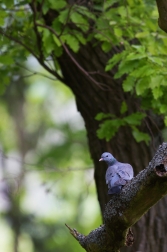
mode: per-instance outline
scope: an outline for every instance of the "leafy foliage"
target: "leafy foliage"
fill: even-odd
[[[123,32],[119,34],[119,36],[114,33],[118,40],[115,44],[122,44],[123,48],[122,52],[114,55],[108,62],[106,67],[106,71],[110,71],[114,66],[118,64],[118,70],[114,78],[119,78],[126,75],[126,77],[122,84],[125,92],[131,92],[139,97],[142,97],[141,109],[153,109],[157,113],[166,115],[167,108],[166,106],[167,102],[165,93],[166,87],[166,70],[167,64],[166,57],[167,53],[166,35],[158,29],[158,25],[155,21],[157,18],[157,12],[154,5],[139,1],[127,1],[125,6],[123,3],[118,7],[111,9],[116,12],[115,16],[121,16],[120,20],[112,16],[111,25],[111,29],[115,27],[119,28]],[[139,6],[138,12],[136,12],[136,4]],[[135,45],[130,42],[135,39]],[[148,100],[148,92],[149,94],[149,103]]]
[[[112,46],[117,45],[122,47],[122,51],[114,55],[108,62],[105,69],[106,71],[110,71],[114,68],[118,66],[117,71],[114,77],[116,79],[124,77],[122,85],[124,92],[130,92],[134,96],[141,99],[141,110],[145,111],[153,109],[154,113],[162,114],[164,117],[164,122],[166,125],[167,105],[166,88],[167,84],[166,79],[166,73],[167,63],[166,59],[167,53],[166,35],[161,31],[159,29],[156,21],[158,18],[158,14],[155,6],[152,5],[152,4],[136,0],[138,1],[112,1],[105,1],[103,14],[99,16],[96,24],[97,26],[97,30],[100,30],[100,34],[95,35],[102,43],[102,48],[105,52],[106,50],[103,43],[109,42]],[[112,120],[104,120],[103,124],[100,125],[100,128],[97,133],[100,138],[105,138],[108,140],[113,137],[120,127],[128,124],[132,129],[132,133],[137,142],[145,140],[148,144],[149,136],[145,133],[140,132],[133,124],[128,123],[125,116],[125,118],[116,118]],[[103,29],[102,31],[102,25],[103,23],[107,30]],[[131,118],[133,118],[135,114],[131,114]],[[112,5],[117,2],[116,6]],[[122,108],[120,112],[122,115]],[[138,5],[138,11],[136,8]]]
[[[137,112],[132,114],[131,114],[122,118],[116,118],[113,114],[112,117],[114,119],[106,119],[107,117],[111,117],[111,115],[108,115],[101,113],[96,116],[96,120],[104,120],[104,122],[100,124],[100,127],[97,132],[99,138],[101,139],[105,138],[108,141],[113,137],[115,136],[121,126],[128,126],[132,129],[132,133],[134,137],[137,142],[144,141],[148,144],[148,143],[150,140],[150,139],[149,135],[138,130],[137,126],[140,126],[142,120],[146,115],[143,113]],[[126,104],[124,103],[122,103],[121,109],[121,113],[124,114],[127,110]]]
[[[139,0],[115,1],[117,0],[97,1],[93,1],[89,6],[76,4],[70,5],[64,0],[55,1],[51,0],[42,2],[40,0],[36,2],[22,1],[13,2],[6,1],[0,5],[0,33],[5,35],[0,42],[2,50],[0,59],[1,69],[1,85],[0,92],[3,93],[9,80],[9,67],[16,75],[18,70],[17,63],[21,64],[25,60],[29,53],[33,54],[44,67],[58,78],[62,79],[58,62],[64,50],[72,57],[71,51],[77,53],[80,49],[80,47],[86,45],[90,40],[95,39],[100,42],[103,52],[109,52],[113,46],[119,46],[122,51],[114,55],[107,63],[105,70],[110,72],[114,67],[117,71],[114,77],[117,78],[125,77],[122,85],[124,92],[130,92],[137,97],[141,98],[141,110],[148,110],[153,109],[154,113],[163,114],[165,119],[167,115],[167,98],[165,94],[166,86],[166,71],[167,65],[166,58],[167,50],[166,35],[159,31],[156,21],[158,16],[157,15],[156,7],[149,2],[144,2]],[[117,118],[117,124],[113,119],[111,128],[115,127],[114,133],[108,134],[107,139],[115,135],[119,128],[125,124],[125,120],[121,122],[122,119]],[[50,22],[49,16],[51,9],[55,18]],[[52,67],[48,66],[48,58],[53,61]],[[18,44],[22,46],[20,51]],[[47,22],[45,16],[48,15]],[[108,129],[110,123],[108,121]]]

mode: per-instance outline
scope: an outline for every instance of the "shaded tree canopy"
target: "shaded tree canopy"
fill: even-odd
[[[166,58],[167,46],[165,33],[159,30],[157,23],[158,15],[157,9],[151,1],[143,2],[136,0],[118,1],[114,0],[102,1],[67,1],[63,0],[57,1],[33,1],[6,1],[1,5],[0,30],[2,36],[1,43],[1,55],[0,60],[1,66],[1,92],[3,93],[10,79],[17,75],[26,59],[29,55],[33,55],[44,68],[57,80],[61,81],[71,89],[75,96],[77,107],[84,119],[90,152],[95,168],[95,179],[98,198],[102,214],[104,213],[105,205],[109,200],[104,178],[105,174],[105,165],[101,165],[98,161],[103,151],[110,151],[119,161],[131,163],[135,170],[136,174],[142,169],[147,166],[157,147],[162,141],[162,130],[165,135],[165,127],[167,123],[166,70]],[[133,248],[144,251],[165,251],[166,239],[153,231],[156,227],[156,220],[153,229],[151,227],[156,211],[159,212],[160,226],[166,225],[166,216],[164,209],[167,199],[163,199],[160,203],[150,210],[134,228],[134,232],[137,238]],[[166,1],[157,1],[159,16],[159,27],[166,32]],[[158,245],[160,240],[162,245]]]

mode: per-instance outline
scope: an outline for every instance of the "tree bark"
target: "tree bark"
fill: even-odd
[[[156,0],[157,5],[159,14],[158,24],[161,29],[167,33],[167,2],[164,0]]]

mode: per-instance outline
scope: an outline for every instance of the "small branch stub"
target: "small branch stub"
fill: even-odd
[[[78,237],[80,235],[77,230],[70,227],[66,224],[65,225],[69,230],[70,232],[76,240],[79,240]]]
[[[84,249],[86,249],[85,246],[86,248],[85,244],[85,240],[86,236],[82,234],[80,234],[76,229],[69,227],[66,223],[65,225],[69,230],[71,234],[80,244]]]
[[[132,231],[129,227],[128,232],[126,236],[126,238],[125,245],[128,246],[132,246],[134,242],[134,236]]]
[[[166,177],[167,175],[167,158],[166,155],[163,159],[163,161],[158,165],[154,168],[154,169],[156,173],[159,177]]]

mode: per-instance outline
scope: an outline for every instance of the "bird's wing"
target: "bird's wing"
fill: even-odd
[[[109,188],[111,188],[117,186],[121,186],[126,184],[126,180],[125,180],[122,178],[121,177],[118,173],[114,173],[114,175],[111,175],[113,176],[109,178],[108,184]]]
[[[119,164],[117,164],[117,172],[122,179],[127,180],[131,180],[133,177],[133,169],[131,165],[130,164],[122,163],[119,162]]]
[[[121,185],[125,185],[126,184],[126,180],[120,177],[118,177],[120,178],[116,180],[114,184],[114,186]]]
[[[107,185],[108,183],[111,179],[112,179],[116,172],[115,171],[116,167],[113,165],[114,166],[109,166],[106,172],[106,177],[105,175],[106,183]]]
[[[126,182],[120,171],[116,170],[118,169],[118,166],[116,165],[115,165],[108,167],[108,168],[106,172],[106,184],[107,184],[112,187],[119,185],[125,185],[126,183]]]

